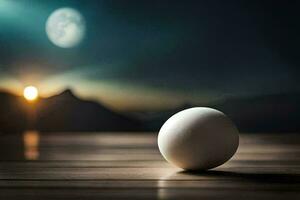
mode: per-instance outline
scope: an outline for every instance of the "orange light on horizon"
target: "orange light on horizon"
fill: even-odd
[[[33,86],[28,86],[24,88],[23,95],[26,100],[31,101],[35,100],[37,99],[39,94],[37,88]]]
[[[23,134],[24,150],[24,155],[26,160],[37,160],[39,157],[39,147],[40,137],[39,132],[35,131],[27,131]]]

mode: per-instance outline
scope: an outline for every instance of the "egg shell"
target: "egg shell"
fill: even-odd
[[[158,146],[161,153],[167,161],[183,169],[190,170],[205,170],[214,168],[224,163],[232,157],[238,148],[239,142],[239,135],[238,130],[231,120],[223,113],[215,109],[204,107],[195,107],[178,112],[167,120],[160,129],[158,137]]]

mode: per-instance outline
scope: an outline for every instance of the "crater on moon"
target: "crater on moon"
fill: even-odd
[[[84,37],[85,33],[85,21],[82,15],[76,10],[72,8],[62,8],[55,10],[48,18],[48,19],[46,23],[46,32],[51,42],[60,47],[64,48],[68,48],[73,47],[77,45],[81,42]]]

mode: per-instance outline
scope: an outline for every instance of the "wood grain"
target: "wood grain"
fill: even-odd
[[[65,133],[38,134],[38,143],[25,140],[24,134],[6,135],[0,135],[0,199],[146,199],[199,199],[203,198],[220,199],[300,199],[300,134],[241,134],[240,146],[236,154],[230,161],[215,169],[205,172],[184,172],[164,161],[157,148],[156,133]]]

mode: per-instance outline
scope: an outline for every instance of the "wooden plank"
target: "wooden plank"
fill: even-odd
[[[198,188],[194,189],[186,189],[188,188],[180,189],[177,188],[173,189],[143,189],[139,188],[135,189],[82,189],[49,189],[0,189],[0,199],[41,199],[45,200],[50,199],[116,199],[207,199],[205,198],[214,199],[223,199],[227,200],[238,199],[248,200],[259,199],[270,199],[274,200],[281,199],[295,199],[299,198],[299,193],[296,191],[285,191],[279,190],[277,191],[261,190],[258,191],[249,189],[240,191],[235,190],[221,189],[220,190],[210,189],[199,190]]]
[[[194,199],[206,198],[215,199],[276,199],[295,199],[299,198],[300,182],[300,134],[281,134],[241,135],[240,147],[237,153],[230,161],[215,169],[207,172],[185,172],[165,162],[157,149],[156,140],[156,134],[120,133],[113,134],[107,133],[77,134],[56,133],[55,134],[41,135],[39,143],[35,150],[40,154],[37,161],[24,161],[26,146],[21,135],[6,135],[0,138],[0,193],[0,199],[97,199],[101,198],[118,199],[181,199],[185,198]]]
[[[300,186],[300,181],[291,178],[278,181],[273,181],[276,177],[272,179],[268,179],[262,181],[257,178],[246,181],[242,178],[220,179],[187,180],[66,180],[46,180],[48,181],[40,180],[14,180],[0,181],[0,187],[3,188],[71,188],[83,188],[87,189],[98,188],[106,189],[121,188],[125,189],[144,188],[154,189],[157,188],[175,188],[182,189],[186,188],[189,189],[193,188],[202,189],[213,189],[220,190],[218,189],[255,190],[270,190],[293,191],[298,191]]]
[[[237,177],[239,176],[247,178],[256,177],[266,178],[270,175],[281,179],[289,176],[299,178],[300,174],[300,168],[286,168],[264,167],[266,168],[258,167],[220,167],[215,170],[204,173],[201,172],[197,173],[185,173],[179,169],[175,168],[112,168],[53,168],[46,170],[37,170],[34,168],[2,168],[0,172],[0,179],[4,180],[77,180],[151,180],[165,179],[172,180],[189,180],[218,179],[230,177]]]

